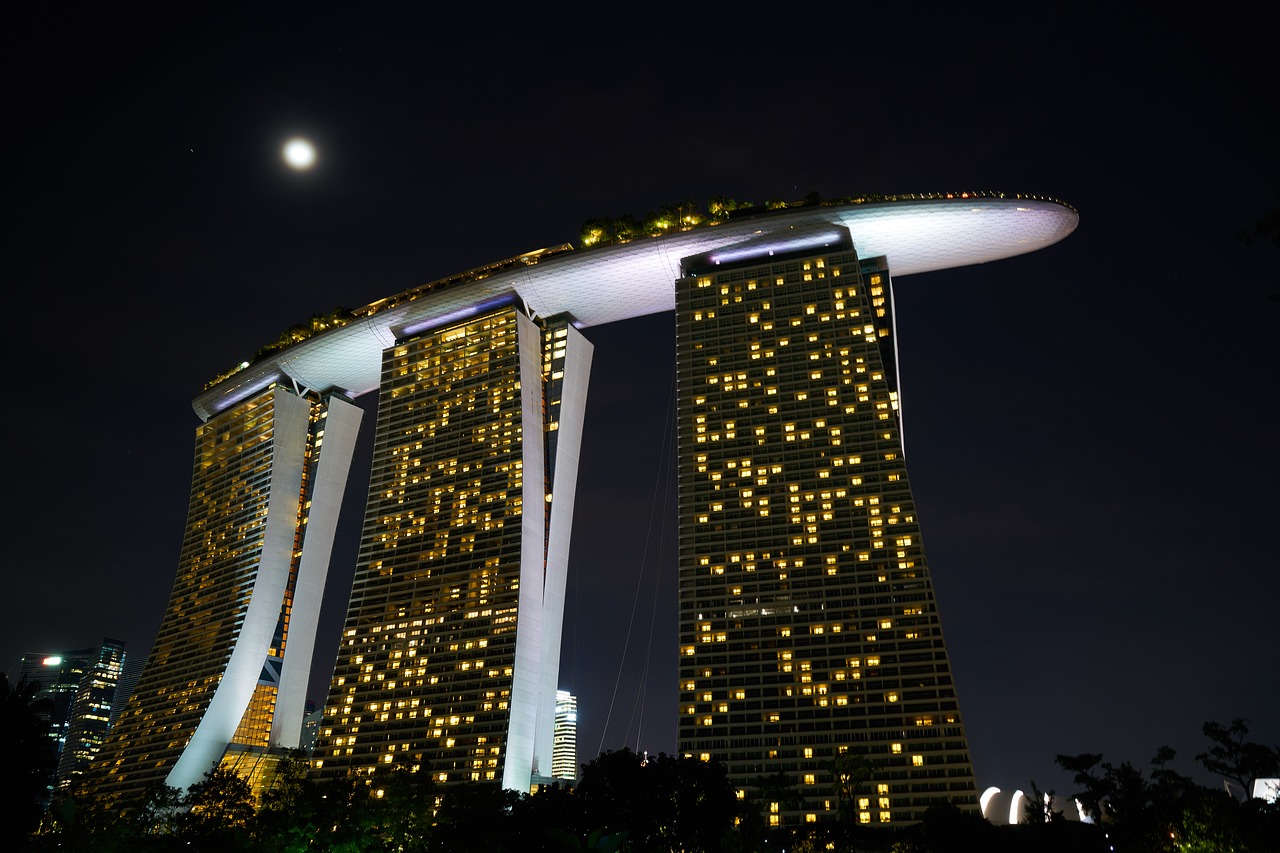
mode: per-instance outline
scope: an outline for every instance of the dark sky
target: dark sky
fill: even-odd
[[[1161,743],[1180,750],[1174,769],[1194,775],[1202,721],[1248,717],[1257,740],[1280,743],[1276,616],[1280,582],[1276,376],[1280,361],[1280,250],[1236,236],[1280,204],[1273,44],[1280,14],[1225,20],[1111,10],[1093,19],[1080,6],[863,12],[860,4],[519,6],[480,4],[407,14],[307,5],[158,4],[144,11],[47,1],[8,11],[3,31],[5,356],[11,388],[3,430],[8,491],[0,666],[12,674],[23,652],[89,646],[110,635],[145,655],[165,607],[182,537],[196,417],[189,404],[204,382],[311,314],[358,306],[437,278],[539,247],[574,241],[584,220],[723,195],[754,201],[881,192],[992,190],[1053,195],[1080,210],[1080,228],[1059,245],[1011,260],[895,281],[909,468],[980,786],[1072,788],[1053,765],[1054,754],[1093,751],[1144,767]],[[672,317],[664,314],[586,331],[596,348],[570,575],[562,684],[580,695],[580,757],[623,746],[675,750],[675,580],[671,465]],[[332,574],[313,698],[321,702],[354,564],[363,490],[354,488]],[[307,174],[285,170],[278,150],[295,133],[318,145],[320,164]]]

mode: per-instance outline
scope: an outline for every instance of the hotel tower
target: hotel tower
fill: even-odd
[[[409,337],[384,352],[372,472],[356,574],[313,764],[323,777],[355,775],[377,785],[376,774],[397,768],[429,773],[436,781],[487,781],[527,792],[533,777],[550,777],[570,528],[592,346],[565,317],[536,322],[513,303]]]
[[[724,763],[745,797],[758,777],[782,773],[797,787],[803,807],[770,803],[771,820],[817,821],[841,811],[866,824],[914,819],[938,802],[977,808],[972,766],[905,463],[891,279],[1021,255],[1064,240],[1079,223],[1075,210],[1055,199],[1002,193],[944,193],[840,200],[738,215],[580,250],[565,245],[528,253],[436,281],[325,320],[213,381],[192,403],[199,418],[187,527],[170,602],[148,663],[100,763],[106,791],[129,797],[158,781],[185,788],[218,763],[252,774],[265,755],[298,744],[319,603],[362,410],[351,401],[376,391],[377,411],[363,529],[349,604],[313,760],[316,774],[360,779],[376,792],[385,774],[403,768],[447,782],[488,781],[521,791],[552,776],[560,641],[578,463],[592,348],[580,329],[659,312],[674,312],[678,381],[679,752]]]
[[[94,767],[99,792],[128,806],[159,782],[185,789],[225,761],[253,779],[271,750],[298,747],[318,618],[336,523],[363,410],[339,395],[322,395],[277,384],[219,413],[197,428],[187,522],[170,599],[146,664]]]
[[[892,289],[885,257],[861,259],[846,238],[822,247],[716,263],[709,256],[686,258],[676,289],[679,462],[680,749],[685,755],[722,759],[738,784],[782,771],[802,796],[805,820],[850,808],[862,824],[918,817],[929,806],[948,802],[976,807],[975,782],[905,465],[896,365]],[[862,765],[869,774],[843,804],[832,790],[833,774]],[[770,803],[769,820],[780,822],[779,803]]]

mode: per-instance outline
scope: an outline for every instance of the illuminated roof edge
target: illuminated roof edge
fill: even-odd
[[[796,237],[821,240],[825,229],[836,235],[835,225],[847,228],[860,257],[886,256],[893,278],[1009,258],[1054,245],[1074,231],[1080,218],[1072,207],[1056,200],[1021,196],[952,196],[861,204],[793,208],[610,246],[548,254],[536,263],[508,265],[480,278],[457,277],[457,282],[396,303],[395,296],[383,301],[389,305],[260,360],[203,392],[193,400],[193,408],[203,421],[279,381],[320,393],[334,391],[356,397],[378,388],[382,352],[400,337],[473,314],[479,306],[516,295],[537,316],[571,313],[579,327],[595,326],[674,309],[674,281],[679,277],[681,258],[705,254],[730,256],[732,248],[750,246],[750,255],[766,254],[773,243],[782,251],[795,245]]]

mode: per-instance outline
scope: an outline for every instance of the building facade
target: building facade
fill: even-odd
[[[244,755],[297,747],[318,617],[337,517],[363,411],[339,395],[322,396],[274,385],[197,427],[187,526],[170,599],[147,663],[95,765],[98,791],[127,807],[158,782],[184,790],[224,761],[241,762]]]
[[[891,283],[885,258],[859,258],[848,236],[823,247],[713,264],[707,256],[685,258],[676,290],[679,479],[679,749],[685,754],[724,761],[738,786],[779,771],[788,775],[803,799],[802,818],[813,822],[849,809],[862,824],[918,819],[931,804],[955,803],[976,808],[975,781],[905,464],[896,365]],[[833,777],[863,767],[861,785],[833,795]],[[779,803],[769,803],[770,820],[783,821]]]
[[[40,685],[32,700],[48,702],[43,713],[47,735],[57,756],[56,772],[50,780],[49,789],[69,787],[84,774],[98,753],[110,727],[114,699],[125,658],[125,643],[105,637],[100,646],[59,652],[25,654],[20,663],[18,681]]]
[[[384,298],[221,376],[192,402],[199,418],[186,536],[171,599],[153,651],[101,760],[105,790],[123,796],[160,781],[184,788],[221,761],[263,775],[261,756],[297,744],[319,601],[361,412],[350,399],[378,392],[372,466],[356,573],[312,762],[317,775],[359,778],[375,790],[384,774],[400,767],[444,781],[492,781],[517,791],[556,773],[554,750],[559,649],[571,524],[592,349],[580,328],[675,310],[679,404],[680,751],[725,761],[744,794],[759,774],[787,773],[803,796],[802,820],[851,809],[864,824],[911,819],[939,801],[977,807],[972,770],[904,461],[889,278],[1023,255],[1065,239],[1079,223],[1075,210],[1051,198],[996,193],[945,193],[845,200],[756,213],[579,253],[567,245],[527,253]]]
[[[575,781],[578,775],[577,740],[577,697],[568,691],[557,690],[554,723],[552,771],[552,779]]]
[[[84,776],[99,753],[110,729],[115,697],[126,658],[125,643],[105,637],[95,655],[86,655],[87,662],[69,713],[62,742],[55,785],[60,788],[69,788]]]
[[[120,673],[112,703],[109,727],[114,726],[117,721],[136,685],[138,678],[145,667],[146,658],[133,655],[127,655]]]
[[[537,321],[510,301],[475,317],[410,335],[384,352],[371,480],[358,562],[332,684],[313,761],[320,776],[357,776],[376,788],[380,776],[398,768],[427,773],[440,782],[484,781],[527,792],[532,778],[551,772],[554,714],[569,540],[592,346],[565,317]]]

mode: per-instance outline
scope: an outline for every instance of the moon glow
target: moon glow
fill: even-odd
[[[314,147],[308,140],[300,138],[288,140],[283,149],[283,156],[286,163],[292,168],[299,171],[307,170],[314,165],[316,158],[316,152]]]

